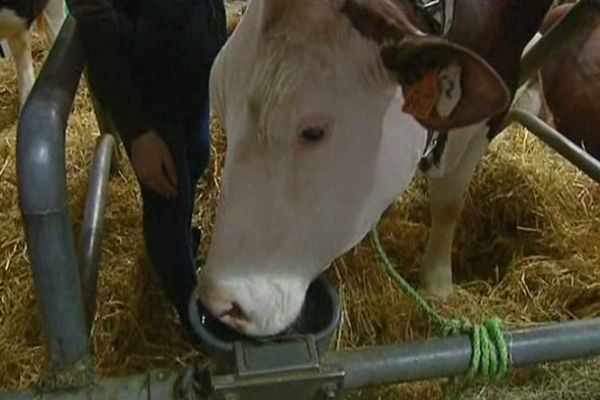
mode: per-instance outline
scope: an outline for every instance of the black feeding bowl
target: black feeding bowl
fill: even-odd
[[[192,327],[199,338],[203,348],[218,363],[232,364],[234,359],[234,343],[243,342],[259,345],[263,343],[291,340],[295,337],[312,335],[315,340],[319,353],[323,354],[327,349],[341,321],[341,308],[336,291],[323,276],[312,283],[308,290],[301,315],[291,328],[279,335],[267,338],[254,338],[246,336],[230,328],[213,317],[202,305],[197,299],[196,292],[191,296],[189,310]]]

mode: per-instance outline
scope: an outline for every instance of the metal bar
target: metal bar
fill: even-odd
[[[507,115],[505,121],[505,127],[512,122],[517,122],[522,125],[539,138],[550,147],[569,161],[595,181],[600,183],[600,161],[597,160],[559,132],[551,127],[539,118],[527,111],[516,109],[512,109]]]
[[[521,86],[530,80],[545,64],[560,56],[561,52],[576,41],[590,34],[592,30],[597,24],[597,13],[600,12],[600,3],[596,0],[580,0],[563,20],[553,28],[545,34],[543,38],[529,51],[523,56],[521,67],[521,73],[519,86]]]
[[[523,329],[515,331],[508,335],[511,352],[511,359],[513,367],[520,368],[542,363],[582,359],[600,356],[600,318],[537,327],[533,329]]]
[[[325,358],[322,365],[339,367],[345,371],[344,390],[355,390],[375,386],[394,384],[463,375],[468,369],[472,353],[471,341],[468,336],[458,336],[396,346],[386,346],[369,348],[332,354]],[[600,318],[517,330],[507,333],[506,338],[509,345],[511,365],[515,368],[522,368],[541,363],[581,359],[600,356]],[[124,378],[105,380],[90,388],[77,391],[50,394],[39,397],[38,393],[29,391],[1,394],[0,400],[85,400],[92,398],[99,400],[118,398],[120,400],[164,400],[179,399],[181,395],[189,394],[193,388],[202,392],[206,392],[207,387],[202,388],[196,374],[191,373],[192,368],[183,373],[172,371],[162,371]],[[281,379],[281,374],[277,374],[277,379]]]
[[[178,380],[182,374],[175,371],[164,370],[133,376],[122,378],[117,378],[105,380],[89,388],[71,391],[48,393],[42,394],[34,390],[29,390],[18,392],[4,394],[0,395],[0,400],[87,400],[91,399],[98,400],[178,400],[186,398],[198,398],[196,397],[183,397],[173,389],[178,386]]]
[[[326,359],[329,364],[342,366],[346,374],[344,388],[348,390],[384,385],[464,375],[468,369],[472,353],[470,340],[466,335],[398,346],[378,347],[351,352],[333,354]],[[572,322],[518,330],[506,334],[510,349],[512,367],[519,368],[531,366],[539,363],[554,362],[586,358],[600,355],[600,319]]]
[[[104,217],[108,184],[110,173],[112,156],[115,143],[113,136],[109,134],[105,134],[100,137],[93,163],[89,187],[80,239],[80,274],[82,291],[87,320],[88,331],[91,330],[96,311],[96,301],[98,270],[101,258],[101,246],[103,237]]]
[[[428,342],[410,343],[399,346],[388,346],[368,348],[353,352],[343,352],[330,355],[327,359],[328,364],[342,366],[345,372],[344,389],[349,390],[365,388],[375,386],[417,381],[459,375],[467,371],[469,365],[471,353],[471,342],[467,336],[433,340]]]
[[[31,265],[41,314],[50,372],[52,374],[71,370],[89,359],[89,347],[73,234],[71,228],[66,180],[65,155],[65,132],[69,115],[82,71],[84,58],[82,49],[75,36],[75,22],[70,17],[65,22],[27,101],[20,117],[17,139],[17,171],[20,209],[22,214]]]

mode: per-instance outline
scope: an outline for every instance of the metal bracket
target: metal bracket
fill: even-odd
[[[214,375],[209,373],[208,379],[209,395],[209,400],[258,400],[284,398],[288,400],[304,400],[323,399],[332,400],[341,399],[341,393],[345,374],[343,370],[334,367],[322,365],[315,341],[313,336],[306,336],[291,340],[257,345],[239,342],[235,344],[236,372],[228,375]]]
[[[419,9],[424,13],[434,26],[436,31],[435,34],[444,37],[446,37],[452,28],[454,17],[455,0],[416,0],[414,2],[418,9]]]

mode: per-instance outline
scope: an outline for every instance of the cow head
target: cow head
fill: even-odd
[[[411,18],[415,13],[408,2],[380,0],[253,0],[234,34],[216,59],[211,78],[211,92],[214,108],[227,133],[228,145],[215,226],[207,263],[199,275],[200,300],[221,321],[248,335],[261,336],[277,334],[290,326],[299,315],[308,286],[336,258],[357,244],[372,228],[388,205],[409,186],[425,145],[427,129],[449,129],[479,122],[505,110],[510,98],[502,80],[482,59],[465,49],[422,32]]]

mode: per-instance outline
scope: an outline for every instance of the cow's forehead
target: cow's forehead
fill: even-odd
[[[258,139],[262,142],[274,144],[285,140],[285,132],[292,132],[291,128],[277,132],[273,130],[283,122],[292,125],[296,123],[296,119],[302,111],[302,104],[324,95],[333,85],[337,75],[332,71],[335,64],[331,59],[321,59],[317,56],[305,54],[302,56],[282,59],[278,62],[271,62],[255,69],[255,73],[252,78],[248,101],[249,116],[257,129]]]
[[[344,86],[351,87],[366,76],[383,74],[383,68],[376,45],[363,37],[357,32],[346,31],[325,37],[318,41],[314,40],[301,41],[291,40],[283,36],[274,37],[267,42],[261,44],[261,49],[255,53],[253,73],[250,79],[249,98],[250,107],[262,124],[267,123],[267,118],[273,114],[277,106],[288,105],[306,97],[322,95],[345,82]]]
[[[267,14],[266,21],[263,21],[262,32],[267,34],[285,32],[289,34],[326,34],[335,29],[342,20],[340,10],[341,6],[341,2],[337,0],[272,0],[272,2],[266,1],[262,6],[268,10],[264,11]]]

